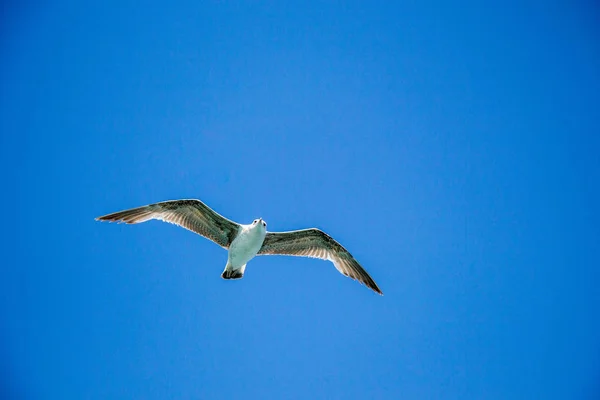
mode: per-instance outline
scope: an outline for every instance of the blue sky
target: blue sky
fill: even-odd
[[[85,5],[73,1],[7,6],[0,25],[0,161],[5,191],[2,197],[4,254],[0,269],[1,391],[17,398],[105,399],[110,398],[466,399],[597,398],[600,378],[599,212],[600,50],[597,7],[590,2],[375,2],[286,3],[186,2],[167,8],[157,1],[141,6],[127,0]],[[339,240],[367,269],[385,293],[383,298],[338,273],[331,264],[318,260],[263,256],[251,262],[242,281],[221,280],[227,254],[218,246],[185,230],[158,221],[134,226],[98,224],[96,216],[153,202],[180,198],[199,198],[227,217],[246,224],[262,216],[274,231],[317,226]]]

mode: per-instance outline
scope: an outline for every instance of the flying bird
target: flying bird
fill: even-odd
[[[196,233],[216,243],[228,251],[228,259],[221,277],[225,279],[239,279],[243,277],[247,263],[257,255],[284,255],[310,257],[331,261],[339,272],[348,277],[357,280],[379,294],[383,294],[375,282],[365,270],[343,246],[323,231],[314,228],[283,232],[268,232],[266,222],[261,218],[256,219],[249,225],[239,224],[220,215],[198,199],[184,199],[180,200],[166,201],[126,210],[98,217],[96,220],[131,224],[135,224],[155,219],[174,224]]]

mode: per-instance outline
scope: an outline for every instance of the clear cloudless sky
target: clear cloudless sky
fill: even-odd
[[[27,399],[370,399],[597,399],[600,394],[600,220],[598,211],[600,172],[600,13],[593,1],[221,2],[119,2],[31,1],[5,3],[0,23],[0,156],[2,183],[2,256],[0,264],[0,397]],[[242,281],[220,279],[227,252],[209,241],[175,226],[156,221],[130,226],[95,222],[98,215],[155,202],[181,198],[199,198],[228,218],[244,223],[263,216],[272,231],[319,227],[336,238],[363,264],[386,294],[382,297],[338,273],[329,262],[291,257],[259,257],[250,262]]]

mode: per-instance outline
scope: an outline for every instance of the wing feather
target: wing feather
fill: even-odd
[[[267,232],[265,239],[257,255],[282,255],[301,256],[315,258],[332,261],[337,270],[344,275],[353,279],[357,280],[379,294],[383,294],[375,282],[366,271],[343,246],[323,231],[315,228],[285,232]]]
[[[189,230],[209,239],[227,249],[237,234],[239,229],[240,225],[224,217],[217,213],[205,204],[199,200],[193,199],[186,199],[182,200],[177,200],[161,202],[122,211],[106,215],[96,218],[96,220],[132,224],[144,222],[154,219],[174,224]]]

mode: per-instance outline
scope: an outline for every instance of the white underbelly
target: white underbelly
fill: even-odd
[[[228,265],[234,269],[239,268],[255,257],[257,253],[260,249],[264,240],[264,236],[253,232],[242,232],[234,239],[229,248],[228,261]]]

